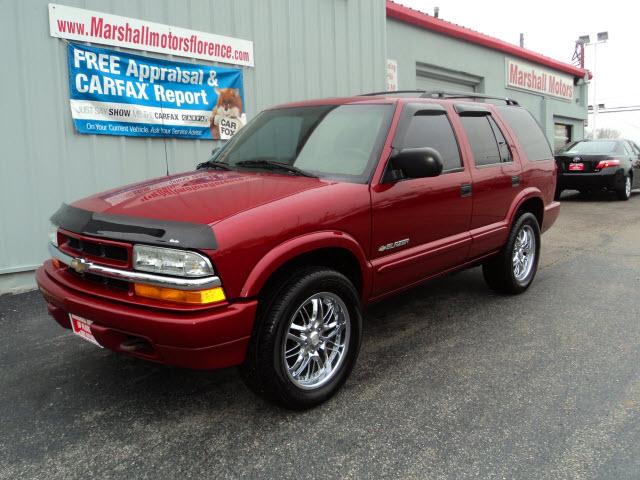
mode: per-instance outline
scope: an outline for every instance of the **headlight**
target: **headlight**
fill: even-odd
[[[49,224],[49,229],[48,234],[50,243],[51,243],[57,247],[58,245],[57,236],[58,226],[52,223]]]
[[[133,266],[136,270],[159,274],[163,274],[184,277],[201,277],[215,274],[208,258],[200,254],[194,252],[182,250],[142,245],[134,245],[133,250]]]

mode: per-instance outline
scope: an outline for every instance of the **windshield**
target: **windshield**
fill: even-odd
[[[362,183],[367,182],[381,149],[393,109],[392,104],[368,104],[364,105],[332,105],[286,108],[264,111],[237,133],[214,159],[218,162],[222,162],[231,167],[271,169],[269,164],[274,162],[291,166],[302,172],[315,176]],[[287,172],[281,169],[274,170],[280,172]]]
[[[580,154],[584,155],[591,154],[610,154],[623,153],[621,142],[613,141],[581,141],[572,145],[562,153],[569,154]]]

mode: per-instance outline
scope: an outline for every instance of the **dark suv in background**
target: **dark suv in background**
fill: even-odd
[[[640,185],[640,150],[634,142],[622,139],[599,139],[597,140],[580,140],[569,145],[555,157],[558,167],[558,174],[555,198],[558,200],[563,190],[578,190],[584,194],[600,190],[613,190],[621,201],[630,199],[632,189]]]

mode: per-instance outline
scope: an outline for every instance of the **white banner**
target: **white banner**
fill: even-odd
[[[50,35],[54,37],[161,53],[237,65],[254,66],[253,42],[246,40],[193,30],[126,17],[55,4],[49,4]]]
[[[94,120],[98,123],[88,123],[88,128],[93,128],[96,134],[113,127],[109,125],[101,124],[100,121],[111,122],[123,122],[141,124],[146,125],[140,129],[142,134],[151,125],[163,126],[167,123],[171,126],[198,127],[209,127],[211,111],[207,110],[185,110],[143,106],[133,104],[70,99],[70,105],[72,116],[75,120]],[[246,124],[246,116],[244,112],[239,119],[223,119],[220,123],[220,130],[221,139],[228,139]]]
[[[175,125],[190,126],[208,126],[211,111],[205,110],[183,110],[172,108],[171,109],[156,107],[142,106],[133,104],[70,99],[70,105],[73,119],[112,121],[124,121],[130,123],[159,124],[170,123]]]
[[[567,100],[572,100],[574,93],[574,85],[572,76],[558,73],[554,71],[528,63],[510,59],[506,59],[506,87],[535,92],[550,96]]]

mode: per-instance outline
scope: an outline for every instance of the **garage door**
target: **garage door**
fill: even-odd
[[[417,75],[416,80],[416,89],[433,90],[437,90],[457,92],[475,92],[474,85],[469,83],[457,81],[450,79],[441,78],[422,75]]]

